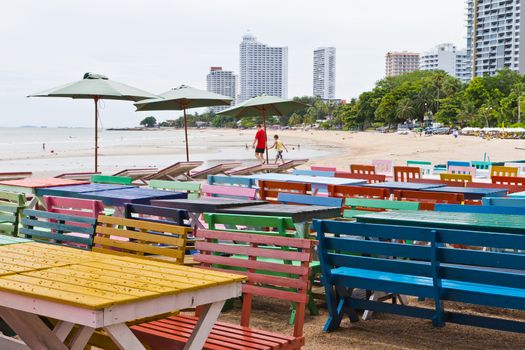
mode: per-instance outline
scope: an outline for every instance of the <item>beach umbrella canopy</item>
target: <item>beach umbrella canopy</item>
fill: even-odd
[[[187,161],[189,161],[189,149],[187,129],[187,119],[186,110],[190,108],[194,108],[224,105],[229,105],[233,99],[230,97],[194,88],[184,85],[179,86],[159,95],[159,98],[143,100],[135,104],[137,111],[149,111],[172,110],[184,110],[184,126],[185,134],[186,156]]]
[[[93,99],[95,103],[95,172],[98,172],[98,102],[102,99],[137,101],[145,99],[157,98],[158,96],[142,90],[114,81],[103,75],[91,73],[85,73],[82,80],[77,81],[47,90],[37,93],[29,95],[28,97],[66,97],[76,99]]]
[[[309,106],[300,102],[275,96],[261,95],[262,96],[255,97],[218,113],[219,114],[229,115],[235,117],[262,116],[264,129],[266,134],[266,120],[267,116],[279,115],[280,116],[300,110],[308,107]],[[266,144],[266,160],[268,163],[268,149]]]

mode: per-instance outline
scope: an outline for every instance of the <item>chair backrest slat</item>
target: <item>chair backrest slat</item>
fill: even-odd
[[[164,262],[166,258],[175,263],[183,264],[186,248],[186,238],[191,229],[187,227],[149,221],[105,216],[102,215],[98,217],[95,237],[93,251],[101,252],[111,254],[155,259],[160,257]]]
[[[478,170],[490,170],[492,163],[491,162],[483,161],[471,161],[471,166],[477,169]]]
[[[188,193],[188,199],[193,199],[198,198],[200,194],[201,184],[198,182],[185,182],[181,181],[159,180],[150,180],[148,184],[149,187],[156,189],[168,190],[186,192]]]
[[[334,171],[324,171],[314,170],[298,169],[294,169],[293,172],[294,175],[316,176],[327,177],[334,177],[335,173]]]
[[[398,200],[415,201],[420,202],[420,209],[427,210],[434,210],[434,203],[440,203],[461,204],[464,200],[464,194],[454,193],[431,192],[423,191],[396,190],[394,192],[394,198]]]
[[[375,172],[376,174],[380,174],[388,176],[392,176],[393,172],[393,161],[391,160],[374,160],[373,159],[372,164],[375,168]]]
[[[335,173],[335,177],[344,178],[359,179],[366,180],[368,184],[369,183],[374,183],[385,182],[386,180],[386,175],[380,174],[369,174],[355,173],[342,171],[338,171]]]
[[[374,175],[376,172],[375,166],[373,165],[352,164],[351,164],[350,167],[350,171],[355,174],[361,174]]]
[[[259,198],[262,200],[266,200],[272,202],[278,201],[278,194],[280,193],[311,194],[311,184],[289,182],[273,181],[259,180]]]
[[[125,217],[129,219],[135,219],[154,222],[171,224],[179,226],[186,226],[185,222],[189,217],[188,212],[185,210],[173,208],[161,207],[149,205],[133,204],[129,203],[125,205]]]
[[[457,174],[445,173],[441,173],[440,175],[440,179],[444,181],[449,181],[464,182],[473,182],[472,175],[468,174]]]
[[[127,185],[131,185],[133,181],[132,177],[121,176],[99,175],[92,175],[90,179],[92,183],[113,184]]]
[[[336,167],[324,166],[311,165],[310,170],[315,171],[322,171],[335,172],[337,171]]]
[[[207,185],[202,185],[202,192],[203,196],[210,197],[219,197],[236,198],[251,199],[249,200],[255,199],[257,193],[256,189],[251,188],[247,188],[236,186],[229,186]]]
[[[98,200],[81,199],[65,197],[43,196],[43,202],[48,212],[67,214],[78,216],[82,216],[96,218],[102,213],[104,212],[104,205],[102,201]]]
[[[525,186],[525,177],[511,176],[492,176],[491,179],[492,183],[495,184],[509,185],[516,186]]]
[[[252,188],[255,184],[255,180],[251,178],[246,177],[232,176],[209,175],[206,182],[210,185],[225,185],[238,186]]]
[[[519,168],[515,167],[497,166],[493,166],[491,167],[491,171],[490,173],[491,177],[496,176],[504,176],[509,177],[514,176],[518,176],[518,169]]]
[[[290,217],[267,216],[247,215],[226,214],[216,213],[204,213],[204,219],[210,230],[249,233],[269,235],[278,235],[284,237],[288,235],[295,235],[295,225]],[[226,228],[221,229],[216,225],[221,225]],[[232,225],[238,227],[237,229],[231,229]],[[237,226],[244,226],[244,228],[240,228]]]
[[[449,166],[448,171],[448,173],[455,174],[465,174],[470,175],[473,177],[477,176],[476,175],[476,168],[471,166],[472,167],[458,166]]]
[[[15,236],[19,235],[18,234],[19,225],[21,212],[25,207],[26,202],[26,198],[24,194],[20,193],[11,192],[5,191],[0,191],[0,234],[5,234]]]
[[[366,187],[357,186],[337,185],[328,185],[328,195],[331,197],[346,198],[355,197],[372,198],[383,199],[389,197],[390,193],[388,189],[384,188]]]
[[[448,170],[450,166],[454,166],[469,167],[471,166],[471,163],[468,161],[447,161],[446,166],[447,164],[447,170]]]
[[[290,204],[313,205],[331,207],[341,207],[343,200],[340,198],[325,197],[317,196],[306,195],[285,193],[278,193],[278,201],[284,204]]]

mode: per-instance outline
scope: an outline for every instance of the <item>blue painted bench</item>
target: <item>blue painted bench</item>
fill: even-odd
[[[251,188],[255,187],[256,183],[255,179],[245,177],[227,176],[209,175],[206,182],[210,185],[221,185],[238,186]]]
[[[301,194],[283,193],[278,193],[278,201],[284,204],[298,204],[311,205],[331,207],[337,207],[342,208],[343,198],[325,197],[306,195]]]
[[[525,215],[525,206],[515,207],[506,206],[486,205],[481,206],[477,205],[469,205],[447,204],[435,204],[435,211],[448,212],[480,213],[485,214],[497,214],[520,215]]]
[[[525,198],[511,198],[507,197],[503,198],[491,197],[487,197],[482,199],[483,206],[491,206],[512,207],[519,207],[524,208],[525,206]]]
[[[461,302],[486,306],[520,310],[525,310],[525,255],[491,251],[449,248],[453,244],[501,249],[515,248],[525,249],[525,236],[499,233],[383,225],[321,220],[314,220],[314,226],[318,233],[320,259],[329,315],[324,331],[332,331],[338,328],[344,316],[348,315],[351,321],[358,321],[357,310],[370,310],[432,320],[434,326],[442,326],[448,322],[507,331],[525,333],[525,321],[515,321],[487,315],[476,315],[454,311],[444,311],[444,301]],[[428,308],[394,304],[352,297],[352,292],[355,288],[434,299],[435,308]],[[397,243],[404,240],[415,240],[428,245],[410,245]]]
[[[300,169],[294,169],[293,174],[294,175],[299,175],[314,176],[329,177],[333,177],[335,176],[335,172],[331,171],[308,170]]]
[[[92,248],[96,224],[96,218],[57,213],[37,210],[25,209],[22,213],[22,227],[20,230],[20,236],[40,242],[58,245],[64,245],[88,250]]]

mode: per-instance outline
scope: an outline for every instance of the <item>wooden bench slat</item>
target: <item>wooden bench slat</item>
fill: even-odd
[[[31,227],[30,231],[34,231],[45,232],[37,229],[46,229],[53,230],[53,232],[58,231],[57,233],[61,233],[61,231],[68,232],[82,233],[89,234],[93,235],[93,227],[88,226],[84,226],[69,224],[72,221],[65,221],[66,223],[62,220],[45,221],[40,220],[30,219],[23,217],[21,223],[27,227]]]
[[[268,245],[277,245],[294,248],[310,249],[314,247],[314,242],[310,240],[299,240],[295,238],[290,238],[273,236],[253,235],[247,236],[247,234],[239,233],[233,233],[224,231],[199,230],[198,233],[200,238],[215,238],[219,240],[230,240],[242,242],[246,242],[247,239],[249,239],[251,243],[263,244]]]
[[[117,225],[127,226],[140,229],[163,232],[175,234],[184,235],[191,230],[190,228],[168,224],[162,223],[158,223],[147,221],[138,220],[121,218],[117,217],[107,216],[100,215],[97,219],[98,223],[104,224]]]
[[[94,243],[103,247],[95,247],[93,251],[103,251],[104,249],[108,249],[118,255],[121,251],[112,250],[109,248],[118,248],[146,254],[163,255],[172,257],[177,258],[182,258],[184,254],[184,251],[177,249],[159,247],[140,243],[120,241],[101,237],[96,237]],[[129,253],[124,255],[130,255]]]
[[[251,246],[231,245],[225,245],[225,244],[197,241],[195,244],[196,249],[200,251],[219,253],[235,254],[256,257],[263,257],[277,259],[303,261],[310,261],[309,253],[286,250],[280,250],[260,248],[256,248]]]
[[[308,271],[308,267],[288,265],[289,264],[282,264],[249,260],[227,257],[211,255],[199,254],[195,254],[194,259],[200,263],[231,266],[250,269],[272,271],[281,273],[285,273],[303,275]]]
[[[100,235],[110,236],[109,235],[115,236],[147,242],[170,245],[179,246],[184,245],[185,239],[180,237],[180,235],[176,236],[172,236],[167,234],[146,232],[124,229],[110,227],[104,226],[98,226],[95,233],[100,234],[94,239],[96,240],[101,237]],[[97,241],[96,241],[96,243],[102,243]]]

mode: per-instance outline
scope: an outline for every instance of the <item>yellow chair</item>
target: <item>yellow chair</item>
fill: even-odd
[[[517,167],[497,166],[492,166],[491,169],[491,177],[496,176],[516,177],[518,174],[519,169]]]
[[[472,176],[471,174],[457,174],[445,173],[441,173],[440,175],[440,179],[444,181],[448,181],[465,182],[471,182],[473,181]]]

